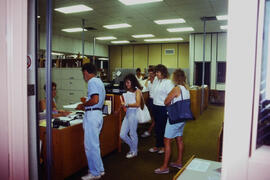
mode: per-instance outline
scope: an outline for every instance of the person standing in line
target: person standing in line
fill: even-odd
[[[149,91],[149,95],[148,104],[147,102],[149,110],[152,116],[153,116],[153,82],[155,78],[155,73],[154,66],[149,66],[148,73],[149,76],[147,81],[145,82],[145,86]],[[148,130],[144,132],[141,136],[141,137],[146,138],[144,137],[149,137],[151,134],[152,129],[154,128],[155,124],[154,118],[152,118],[152,122]]]
[[[134,74],[129,74],[125,76],[124,81],[124,86],[127,91],[126,93],[123,93],[123,101],[121,98],[121,101],[122,107],[126,107],[126,114],[122,123],[120,134],[121,139],[129,146],[130,150],[126,155],[126,158],[132,158],[137,156],[138,148],[138,141],[137,128],[138,124],[137,111],[141,104],[141,98],[142,96],[141,87],[139,83]]]
[[[142,69],[138,68],[136,70],[136,77],[139,82],[143,80],[143,75],[141,74],[141,70]]]
[[[169,170],[168,165],[175,168],[181,169],[182,167],[182,163],[183,143],[183,139],[182,139],[185,122],[182,122],[174,124],[170,124],[168,119],[167,121],[164,138],[165,150],[165,155],[163,165],[159,168],[154,171],[157,174],[162,174],[169,173]],[[184,100],[186,99],[190,99],[190,95],[187,84],[186,83],[186,76],[183,70],[179,69],[178,69],[174,71],[172,80],[176,86],[173,88],[166,98],[164,103],[167,106],[178,101]],[[174,162],[169,163],[170,156],[171,152],[171,140],[173,139],[175,138],[177,145],[178,153],[177,160]],[[180,96],[182,93],[182,97]]]
[[[85,109],[85,113],[83,121],[84,135],[84,141],[85,151],[88,163],[89,170],[88,174],[81,178],[84,180],[100,179],[105,173],[101,157],[100,148],[99,135],[103,125],[103,121],[102,108],[104,104],[105,96],[106,94],[104,85],[102,81],[98,78],[96,76],[97,71],[95,66],[91,63],[87,63],[83,65],[82,70],[84,80],[88,83],[88,88],[87,97],[86,101],[78,105],[77,109]]]
[[[167,96],[174,86],[170,79],[167,78],[169,78],[169,74],[167,69],[164,65],[160,64],[155,67],[156,77],[154,80],[153,85],[154,86],[153,91],[153,113],[155,121],[155,125],[156,143],[155,147],[150,148],[148,152],[157,152],[160,154],[164,153],[164,136],[165,128],[167,120],[167,110],[164,101]]]

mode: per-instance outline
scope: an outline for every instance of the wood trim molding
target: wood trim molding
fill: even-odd
[[[6,175],[8,175],[8,179],[29,179],[28,156],[28,130],[27,107],[27,69],[26,65],[27,49],[27,0],[2,0],[0,5],[1,23],[1,32],[0,36],[3,41],[1,41],[0,52],[3,59],[1,61],[1,77],[0,75],[1,83],[1,99],[0,106],[5,108],[0,110],[2,115],[1,119],[4,121],[1,126],[0,131],[4,131],[6,140],[4,146],[1,145],[1,156],[6,156],[3,163],[1,158],[1,167],[8,170],[5,174],[0,174],[0,179],[6,179]],[[2,95],[4,100],[2,102]],[[9,161],[6,161],[7,157]]]

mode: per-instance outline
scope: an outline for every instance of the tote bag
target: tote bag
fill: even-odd
[[[176,102],[168,106],[167,107],[168,115],[170,124],[174,124],[186,121],[187,120],[192,120],[194,119],[193,115],[191,111],[190,104],[190,99],[183,100],[183,96],[181,92],[181,94],[182,100]]]
[[[151,121],[151,117],[148,109],[146,105],[145,104],[144,99],[142,95],[142,92],[141,95],[143,101],[144,107],[142,110],[140,106],[137,110],[137,114],[136,114],[138,119],[138,123],[143,124],[141,123],[146,123],[150,121]]]

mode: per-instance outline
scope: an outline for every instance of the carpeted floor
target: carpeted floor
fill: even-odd
[[[128,146],[125,144],[122,145],[122,150],[121,154],[116,151],[104,157],[103,160],[106,174],[100,179],[105,180],[137,180],[152,179],[159,180],[172,179],[174,175],[178,172],[178,169],[170,168],[170,174],[158,175],[153,173],[154,170],[162,165],[164,155],[148,152],[148,149],[155,145],[155,140],[154,135],[147,138],[139,138],[139,148],[138,157],[131,159],[126,159],[125,156],[128,151]],[[219,106],[209,105],[200,117],[193,121],[187,122],[184,131],[184,143],[183,164],[193,155],[199,158],[217,161],[217,150],[218,134],[223,122],[224,112],[224,106]],[[87,173],[87,168],[86,168],[66,179],[71,180],[75,180],[80,179],[81,176]],[[175,142],[173,140],[172,147],[172,160],[176,159],[177,151]],[[139,135],[143,133],[149,126],[149,123],[144,125],[139,125],[138,130]]]

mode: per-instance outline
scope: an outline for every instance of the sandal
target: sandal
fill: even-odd
[[[172,162],[168,165],[171,167],[177,168],[180,169],[182,168],[182,164],[177,164],[173,162]]]
[[[159,174],[165,174],[169,173],[169,168],[163,169],[165,170],[161,170],[160,168],[156,169],[155,169],[154,173]]]

